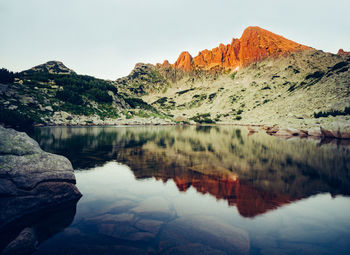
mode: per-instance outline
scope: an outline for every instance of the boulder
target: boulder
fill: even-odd
[[[307,130],[308,132],[308,136],[318,137],[322,137],[322,133],[320,127],[314,127],[312,128],[311,128]]]
[[[279,131],[279,127],[276,125],[275,125],[271,127],[267,127],[263,128],[266,130],[266,133],[272,135],[270,134],[274,134]]]
[[[20,222],[34,214],[45,211],[54,211],[70,203],[76,203],[81,196],[81,194],[75,185],[75,177],[73,172],[73,168],[69,160],[65,157],[45,152],[39,147],[38,143],[25,134],[11,129],[7,129],[0,126],[0,236],[9,236],[6,231],[11,230],[12,225],[18,226]],[[22,232],[16,239],[18,241],[11,242],[11,250],[16,250],[16,244],[21,246],[25,245],[32,235],[30,230]]]
[[[340,121],[335,121],[333,122],[328,124],[327,126],[321,127],[321,131],[323,136],[325,137],[332,138],[346,139],[350,139],[350,125],[348,122]]]
[[[298,136],[300,133],[300,131],[296,129],[292,128],[284,128],[279,130],[273,135],[280,136]]]
[[[340,135],[338,131],[336,130],[331,130],[321,127],[320,128],[321,132],[323,137],[330,138],[340,138]]]

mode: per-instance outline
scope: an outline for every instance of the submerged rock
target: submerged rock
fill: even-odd
[[[30,218],[31,215],[44,211],[54,211],[63,206],[74,201],[75,203],[81,196],[81,194],[75,185],[75,177],[73,172],[73,168],[69,160],[65,157],[45,152],[39,147],[38,143],[25,134],[11,129],[7,129],[0,126],[0,236],[6,236],[7,231],[12,231],[13,225],[18,227],[18,222],[22,222],[24,218]],[[20,235],[27,237],[29,232],[28,231],[17,236],[15,240],[9,244],[12,246],[5,249],[18,249],[14,246],[17,244],[23,245],[23,239]],[[25,250],[21,254],[26,254]]]
[[[201,254],[248,254],[250,249],[250,242],[248,234],[243,230],[226,224],[216,217],[195,215],[196,216],[181,217],[167,224],[160,235],[159,250],[167,254],[198,254],[199,251],[206,250],[206,252]],[[182,253],[183,249],[188,251],[186,253]],[[201,244],[198,246],[194,245],[196,244]]]

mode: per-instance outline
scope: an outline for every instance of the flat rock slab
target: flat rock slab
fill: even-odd
[[[153,197],[146,199],[143,201],[136,207],[130,210],[130,211],[139,215],[142,217],[154,219],[167,219],[171,218],[175,215],[174,211],[170,210],[169,203],[168,201],[161,197]]]
[[[202,216],[194,216],[182,217],[170,222],[165,226],[160,235],[159,250],[168,254],[176,254],[171,251],[180,251],[186,249],[183,247],[193,248],[193,253],[189,252],[183,254],[196,254],[195,252],[202,249],[204,250],[204,246],[210,247],[207,253],[202,254],[226,254],[248,254],[250,249],[250,243],[248,234],[244,231],[224,223],[215,217],[209,216]]]
[[[160,228],[163,224],[163,222],[162,221],[152,220],[140,220],[135,224],[135,228],[136,227],[141,230],[146,231],[151,233],[156,234],[158,233]]]

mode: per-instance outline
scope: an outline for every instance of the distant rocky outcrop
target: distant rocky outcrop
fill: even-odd
[[[350,56],[350,52],[344,51],[343,49],[339,49],[338,53],[336,54],[340,55],[345,56]]]
[[[70,69],[63,64],[62,62],[58,61],[48,61],[48,62],[36,66],[28,70],[24,71],[23,72],[23,73],[38,72],[47,72],[53,74],[77,74],[71,69]]]
[[[190,71],[198,69],[208,70],[213,68],[230,69],[232,70],[238,67],[243,67],[267,57],[276,57],[285,55],[294,52],[313,49],[309,47],[292,41],[259,27],[248,27],[243,33],[240,39],[233,39],[231,43],[226,45],[221,44],[216,48],[209,50],[206,49],[198,53],[198,55],[194,58],[187,52],[182,52],[176,62],[171,66],[177,69],[181,69],[185,71]]]
[[[29,222],[32,215],[42,212],[56,211],[68,204],[75,203],[81,196],[81,194],[75,185],[75,178],[72,166],[69,160],[65,157],[45,152],[39,147],[38,143],[25,134],[16,131],[12,129],[7,129],[0,126],[0,233],[1,241],[13,236],[13,240],[8,240],[9,244],[0,242],[0,251],[5,248],[4,254],[19,254],[18,249],[22,250],[21,254],[25,254],[26,249],[30,250],[34,247],[37,240],[36,235],[30,226],[23,225],[23,221]],[[30,227],[27,230],[18,228],[19,226]],[[18,230],[17,234],[12,231]]]

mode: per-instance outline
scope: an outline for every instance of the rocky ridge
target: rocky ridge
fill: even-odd
[[[340,55],[345,56],[350,56],[350,52],[344,51],[343,49],[339,49],[338,53],[336,54]]]
[[[209,50],[206,49],[198,53],[198,55],[193,58],[188,52],[182,52],[172,67],[186,71],[192,71],[196,69],[202,69],[206,70],[215,69],[226,69],[233,70],[237,68],[248,66],[250,64],[264,59],[268,57],[277,57],[286,55],[295,52],[307,50],[311,50],[312,48],[292,41],[259,27],[247,27],[244,31],[240,39],[233,39],[231,43],[226,45],[221,44],[216,48]],[[166,62],[162,65],[168,66],[168,62]]]

